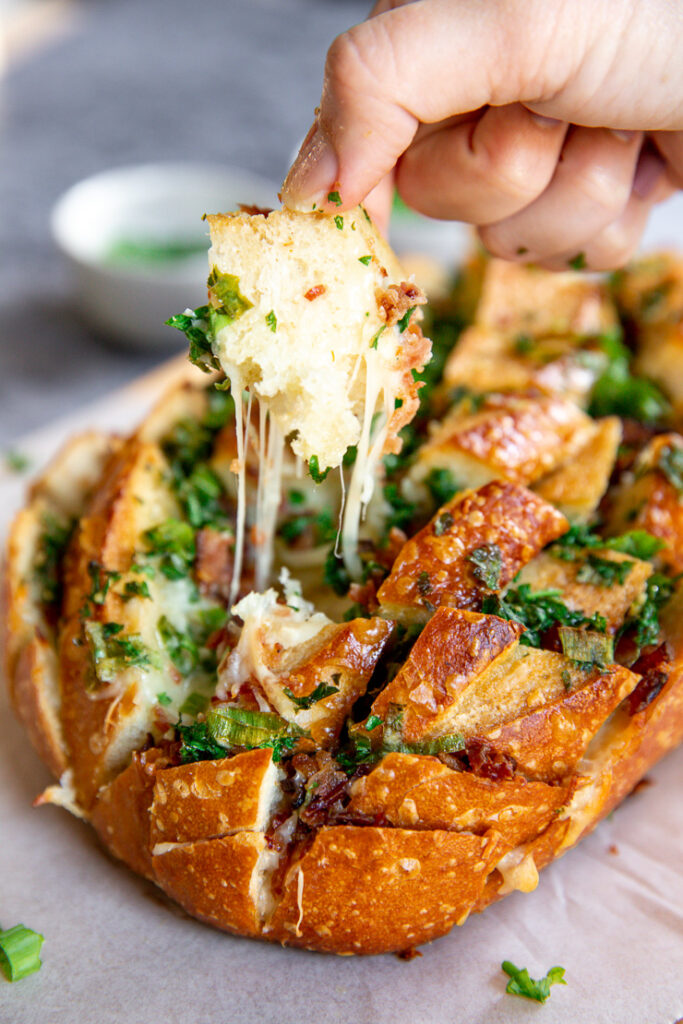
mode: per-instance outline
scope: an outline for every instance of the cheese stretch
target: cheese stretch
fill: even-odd
[[[361,207],[337,216],[276,211],[265,214],[231,214],[208,216],[211,232],[209,299],[217,315],[212,352],[229,380],[235,407],[237,439],[237,500],[236,549],[232,598],[236,598],[243,566],[247,497],[246,474],[250,411],[254,399],[258,404],[258,481],[251,536],[256,552],[255,587],[262,592],[270,583],[277,512],[280,505],[286,446],[308,463],[314,477],[341,466],[347,451],[357,449],[349,481],[342,480],[343,503],[340,519],[340,547],[346,567],[354,579],[361,575],[358,541],[360,524],[381,468],[382,454],[400,449],[397,432],[417,410],[417,388],[411,371],[424,365],[431,347],[412,320],[415,307],[425,301],[418,288],[405,280],[400,265]]]

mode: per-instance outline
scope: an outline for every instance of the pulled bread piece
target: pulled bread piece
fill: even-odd
[[[479,262],[465,294],[478,328],[497,341],[480,351],[481,376],[453,396],[436,369],[410,379],[421,408],[397,444],[388,440],[404,409],[388,409],[378,442],[375,489],[353,565],[346,564],[334,542],[343,489],[353,480],[353,459],[323,482],[297,472],[295,456],[279,458],[260,367],[250,380],[251,406],[216,373],[204,386],[184,385],[167,395],[128,439],[81,442],[36,485],[10,539],[5,614],[7,673],[16,709],[42,756],[61,781],[38,801],[61,803],[90,821],[109,850],[205,922],[235,934],[339,954],[398,952],[435,938],[510,891],[534,889],[540,870],[598,824],[658,758],[683,738],[683,588],[675,576],[679,562],[680,442],[672,420],[642,421],[594,405],[623,380],[623,351],[614,356],[600,332],[615,329],[614,310],[604,285]],[[279,344],[295,350],[325,294],[278,293],[273,280],[326,267],[340,237],[350,298],[373,294],[381,339],[419,348],[407,294],[372,240],[347,212],[342,226],[314,215],[295,242],[324,238],[327,249],[294,266],[283,217],[217,218],[210,305],[203,322],[213,322],[213,341],[277,357]],[[544,357],[511,382],[517,334],[524,329]],[[450,321],[432,322],[441,364],[458,358]],[[273,572],[263,560],[259,524],[268,521],[277,540]],[[242,523],[243,555],[238,559],[240,487],[261,509]],[[265,490],[258,463],[285,482],[277,501]],[[45,540],[46,511],[62,525],[60,544]],[[266,236],[270,272],[262,279],[257,266]],[[506,352],[506,383],[495,384],[495,363]],[[229,267],[233,231],[244,263]],[[285,410],[318,416],[308,399]],[[259,241],[258,261],[248,257],[251,236]],[[582,385],[574,373],[588,356]],[[340,309],[343,289],[327,298]]]

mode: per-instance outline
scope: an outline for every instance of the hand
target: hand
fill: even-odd
[[[363,200],[381,229],[387,228],[394,184],[407,204],[428,216],[475,223],[484,246],[495,255],[560,269],[577,260],[594,269],[607,269],[624,263],[636,247],[652,206],[683,185],[683,9],[665,0],[397,0],[381,0],[368,20],[338,37],[328,51],[321,107],[283,187],[283,202],[294,209],[347,208]],[[339,192],[342,206],[328,203],[329,192]]]

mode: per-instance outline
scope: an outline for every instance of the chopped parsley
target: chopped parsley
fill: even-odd
[[[288,544],[292,544],[309,532],[314,546],[327,543],[335,539],[337,531],[331,508],[323,508],[319,513],[307,512],[284,519],[278,528],[278,535]]]
[[[369,254],[358,258],[358,261],[367,266],[371,263],[372,257],[373,256],[369,255]]]
[[[330,684],[320,683],[310,694],[300,697],[295,696],[289,687],[284,687],[284,692],[298,710],[306,710],[310,708],[315,704],[334,694],[339,692],[339,686]],[[338,684],[341,678],[339,674],[335,674],[332,678]]]
[[[666,419],[670,412],[669,402],[656,384],[645,378],[632,375],[630,367],[630,352],[621,341],[621,330],[616,330],[598,337],[598,343],[609,359],[608,366],[596,382],[592,391],[588,411],[594,417],[613,415],[634,419],[647,424],[656,424]]]
[[[385,535],[388,535],[392,527],[405,528],[410,524],[416,514],[416,505],[405,498],[400,491],[398,485],[392,481],[384,485],[383,490],[384,499],[388,508],[385,523]]]
[[[612,587],[616,585],[623,585],[634,565],[631,560],[623,560],[617,561],[603,558],[592,552],[589,552],[583,565],[579,568],[576,578],[578,582],[587,583],[603,587]]]
[[[584,269],[586,266],[586,258],[584,252],[579,252],[572,258],[568,262],[568,266],[576,271]]]
[[[385,323],[377,331],[373,336],[370,342],[370,349],[377,349],[378,345],[378,341],[383,332],[386,330],[387,326]]]
[[[184,633],[179,630],[170,622],[166,616],[162,616],[157,622],[157,629],[166,650],[172,662],[182,676],[186,676],[199,666],[199,651],[197,645],[188,633]]]
[[[39,538],[37,555],[33,570],[34,578],[38,587],[40,602],[46,606],[57,605],[61,599],[61,589],[60,566],[70,540],[75,525],[71,522],[64,522],[49,514],[45,514],[41,521],[42,531]]]
[[[351,583],[351,579],[345,567],[342,559],[337,557],[333,548],[331,548],[325,560],[323,572],[323,579],[324,583],[332,588],[337,595],[341,596],[345,596],[348,592]]]
[[[455,520],[453,516],[450,512],[445,511],[438,515],[434,523],[433,531],[435,536],[441,536],[454,525]]]
[[[338,206],[342,205],[342,200],[339,191],[332,191],[328,193],[327,200],[328,202]]]
[[[419,573],[417,580],[417,589],[420,594],[425,595],[432,591],[432,584],[428,572],[425,570]]]
[[[344,218],[340,215],[335,215],[334,220],[336,226],[338,230],[342,230],[344,225]]]
[[[138,634],[122,635],[122,626],[117,623],[101,623],[94,621],[87,621],[84,626],[86,638],[90,648],[95,685],[113,682],[122,673],[132,667],[136,667],[146,670],[159,666],[157,657],[144,643]]]
[[[520,639],[520,643],[527,646],[540,647],[543,635],[552,627],[558,625],[577,627],[587,626],[598,632],[606,632],[606,619],[598,613],[586,618],[582,612],[569,609],[561,599],[561,591],[552,589],[533,591],[529,584],[522,584],[518,587],[509,589],[504,595],[486,595],[482,603],[482,611],[486,614],[492,614],[511,621],[518,622],[526,628]]]
[[[168,706],[172,704],[172,699],[167,693],[163,692],[157,694],[157,701],[160,705],[164,706]]]
[[[189,342],[189,351],[188,356],[191,362],[205,372],[212,372],[220,369],[220,365],[213,353],[212,344],[215,338],[215,329],[219,326],[214,312],[208,304],[196,309],[172,316],[164,324],[181,331]]]
[[[588,526],[580,524],[572,527],[551,546],[550,551],[553,557],[566,561],[576,561],[584,558],[587,549],[600,548],[620,552],[642,560],[649,560],[665,546],[664,542],[647,531],[640,529],[628,531],[620,536],[609,538],[602,538]]]
[[[80,614],[85,618],[92,614],[92,605],[102,606],[105,602],[111,584],[120,580],[122,574],[112,570],[108,570],[95,560],[91,560],[88,564],[88,572],[91,582],[91,588]]]
[[[275,313],[272,309],[265,317],[265,321],[270,330],[275,333],[277,329],[277,318]]]
[[[545,976],[537,980],[531,978],[526,968],[519,968],[509,961],[503,961],[501,968],[510,979],[506,987],[506,992],[509,994],[524,997],[544,1004],[550,996],[550,987],[554,984],[568,984],[564,979],[565,969],[559,966],[551,967]]]
[[[187,764],[202,760],[214,760],[224,758],[226,754],[226,749],[214,741],[210,733],[206,721],[189,725],[176,725],[176,732],[181,744],[179,754],[180,764]]]
[[[413,306],[408,309],[398,322],[397,324],[398,330],[402,333],[406,330],[409,324],[412,315],[416,308],[417,307]]]
[[[194,531],[189,524],[177,519],[171,518],[146,531],[143,536],[148,554],[160,556],[159,569],[168,579],[176,580],[187,576],[194,561],[196,552]]]
[[[433,467],[424,481],[434,501],[439,507],[446,504],[461,488],[460,484],[456,480],[453,474],[449,469],[442,467]]]
[[[126,603],[134,598],[151,599],[151,594],[147,582],[143,581],[127,581],[124,585],[123,591],[119,595]]]
[[[518,333],[514,339],[514,351],[520,355],[528,355],[533,349],[535,344],[533,338],[529,335],[525,333]]]
[[[503,565],[503,557],[501,549],[497,544],[487,544],[472,550],[465,558],[473,565],[472,574],[490,590],[496,590],[500,588]]]
[[[225,496],[223,483],[214,471],[206,464],[199,464],[192,472],[190,476],[179,484],[176,491],[179,501],[190,524],[195,528],[224,525],[226,521],[223,505]]]
[[[330,471],[330,467],[329,467],[323,471],[320,471],[318,455],[312,455],[308,462],[308,466],[309,474],[316,484],[324,481]]]
[[[657,572],[650,576],[646,583],[645,590],[645,600],[634,616],[626,622],[622,628],[622,632],[634,629],[634,640],[639,649],[655,644],[659,641],[660,631],[659,615],[662,607],[672,598],[678,577],[672,579],[661,573]]]

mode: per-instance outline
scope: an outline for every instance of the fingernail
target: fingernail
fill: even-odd
[[[338,163],[336,155],[331,145],[317,123],[312,127],[303,143],[298,155],[283,184],[281,195],[282,202],[291,209],[307,211],[325,204],[329,193],[337,179],[338,173]]]
[[[530,111],[531,118],[540,128],[552,128],[564,123],[559,119],[549,117]]]
[[[622,142],[627,143],[631,142],[640,132],[633,130],[608,129],[612,135]]]
[[[649,149],[645,149],[640,153],[634,177],[632,189],[634,194],[643,200],[649,197],[659,182],[665,170],[665,165],[662,159]]]

